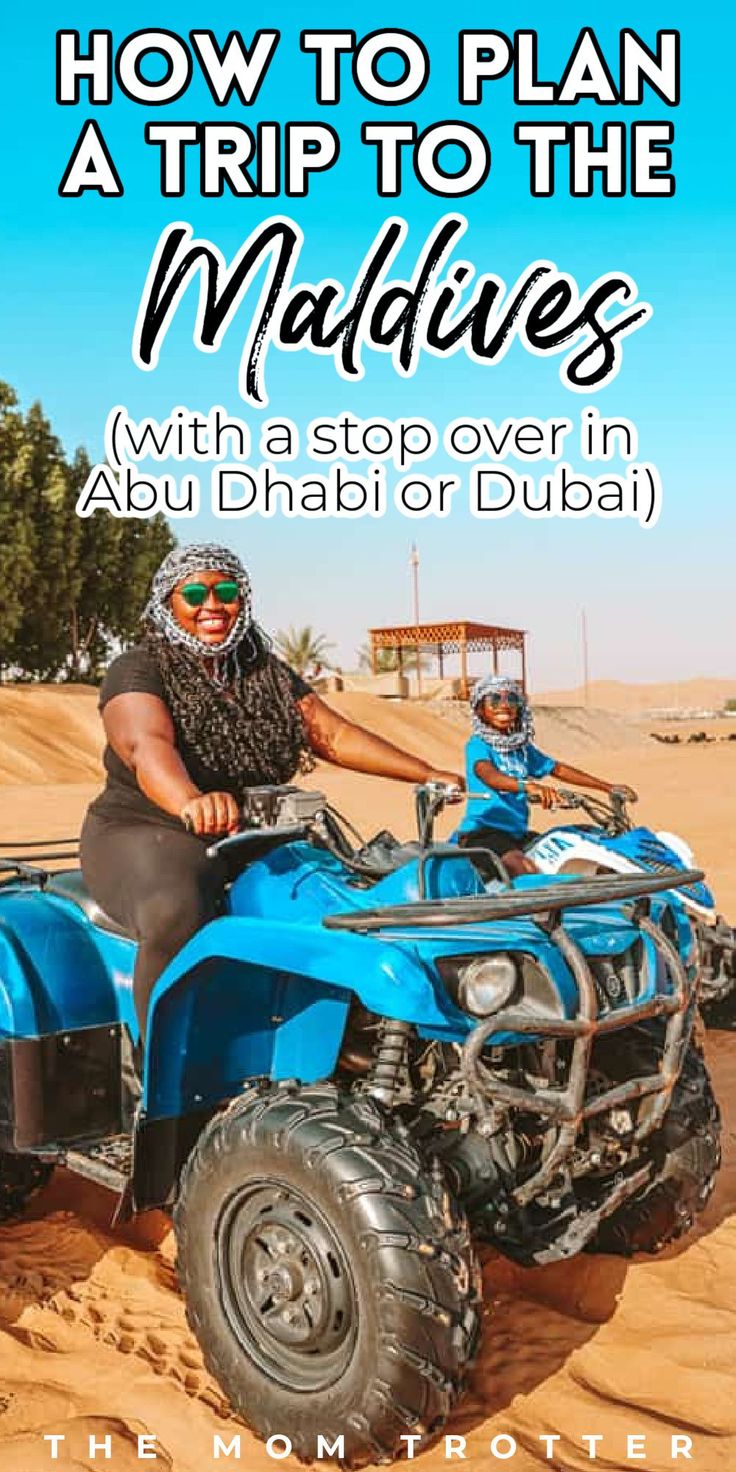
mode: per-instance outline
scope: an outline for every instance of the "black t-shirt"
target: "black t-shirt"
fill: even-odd
[[[103,758],[107,779],[105,790],[92,804],[90,809],[95,815],[123,821],[130,818],[166,823],[180,828],[179,819],[163,810],[143,793],[134,775],[108,743]],[[141,693],[156,696],[168,706],[164,684],[154,654],[144,646],[135,646],[116,658],[109,667],[102,682],[99,700],[100,712],[116,696],[127,693]],[[206,765],[201,758],[182,738],[175,724],[175,744],[193,782],[204,792],[229,790],[230,780],[224,773]],[[311,693],[310,686],[293,670],[286,666],[295,699],[299,700]],[[248,785],[248,773],[243,773],[244,783]],[[253,786],[261,780],[254,773]]]

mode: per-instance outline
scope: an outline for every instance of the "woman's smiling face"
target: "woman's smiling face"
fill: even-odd
[[[183,629],[206,645],[216,647],[228,637],[238,617],[242,602],[239,589],[231,574],[216,570],[196,570],[177,584],[171,596],[171,608],[174,616]]]

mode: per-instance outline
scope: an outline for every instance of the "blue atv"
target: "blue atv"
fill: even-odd
[[[679,835],[633,825],[628,814],[626,794],[616,790],[606,797],[567,789],[557,789],[557,807],[582,810],[590,821],[551,828],[527,846],[527,852],[540,872],[549,875],[576,873],[652,874],[666,870],[680,870],[680,882],[674,889],[693,926],[699,947],[699,1005],[707,1027],[735,1029],[736,1025],[736,932],[717,911],[715,897],[704,881],[687,885],[682,876],[695,865],[691,848]]]
[[[180,1278],[190,1322],[213,1376],[257,1435],[286,1435],[300,1458],[331,1455],[350,1467],[393,1458],[412,1434],[425,1442],[441,1428],[460,1394],[479,1339],[480,1283],[472,1239],[487,1241],[522,1264],[548,1263],[581,1251],[656,1252],[688,1229],[708,1198],[719,1162],[719,1116],[701,1055],[691,1038],[697,965],[691,927],[670,886],[699,881],[699,873],[547,879],[537,875],[482,884],[471,851],[433,841],[433,824],[449,790],[433,784],[417,790],[419,838],[403,844],[384,831],[365,844],[319,794],[290,788],[253,789],[244,813],[245,831],[212,846],[232,874],[221,914],[191,939],[159,979],[152,995],[142,1068],[131,981],[136,945],[87,895],[78,870],[43,867],[73,853],[71,839],[45,849],[12,844],[0,886],[0,1216],[10,1218],[59,1163],[116,1191],[119,1214],[173,1208]]]

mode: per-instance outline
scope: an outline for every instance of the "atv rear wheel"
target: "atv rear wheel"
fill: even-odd
[[[47,1183],[53,1172],[53,1166],[31,1155],[6,1152],[0,1151],[0,1223],[11,1220],[21,1215],[27,1202]]]
[[[251,1090],[206,1127],[187,1163],[174,1216],[181,1278],[189,1320],[208,1366],[233,1405],[259,1436],[286,1435],[298,1457],[315,1458],[320,1435],[329,1446],[345,1437],[336,1455],[348,1467],[390,1458],[407,1448],[400,1436],[415,1434],[425,1441],[440,1430],[461,1390],[479,1335],[479,1277],[465,1222],[438,1173],[427,1173],[413,1145],[368,1098],[353,1099],[329,1085]]]
[[[720,1160],[720,1112],[713,1093],[707,1068],[700,1051],[691,1043],[682,1070],[673,1091],[671,1103],[663,1124],[650,1139],[649,1146],[655,1161],[655,1169],[651,1182],[603,1222],[589,1249],[596,1252],[630,1256],[637,1251],[655,1254],[690,1230],[712,1192]]]

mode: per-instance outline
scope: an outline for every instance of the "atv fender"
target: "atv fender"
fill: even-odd
[[[257,1076],[314,1082],[332,1075],[343,1038],[350,1003],[353,995],[376,1014],[420,1024],[437,1036],[456,1036],[465,1021],[434,983],[413,947],[348,933],[328,933],[320,924],[300,925],[241,917],[222,917],[199,930],[160,977],[150,999],[144,1104],[149,1120],[213,1105],[240,1092],[245,1081]]]
[[[4,893],[0,917],[0,1148],[19,1152],[56,1146],[86,1136],[103,1136],[116,1133],[121,1129],[120,1058],[121,1037],[120,988],[116,987],[81,911],[37,889]],[[125,975],[125,960],[119,956],[118,974]]]
[[[113,984],[110,957],[103,958],[85,915],[76,907],[34,888],[3,895],[0,923],[0,1034],[8,1038],[28,1038],[117,1023],[128,1019],[120,1016],[120,989]],[[132,950],[130,943],[118,941],[120,971]]]

